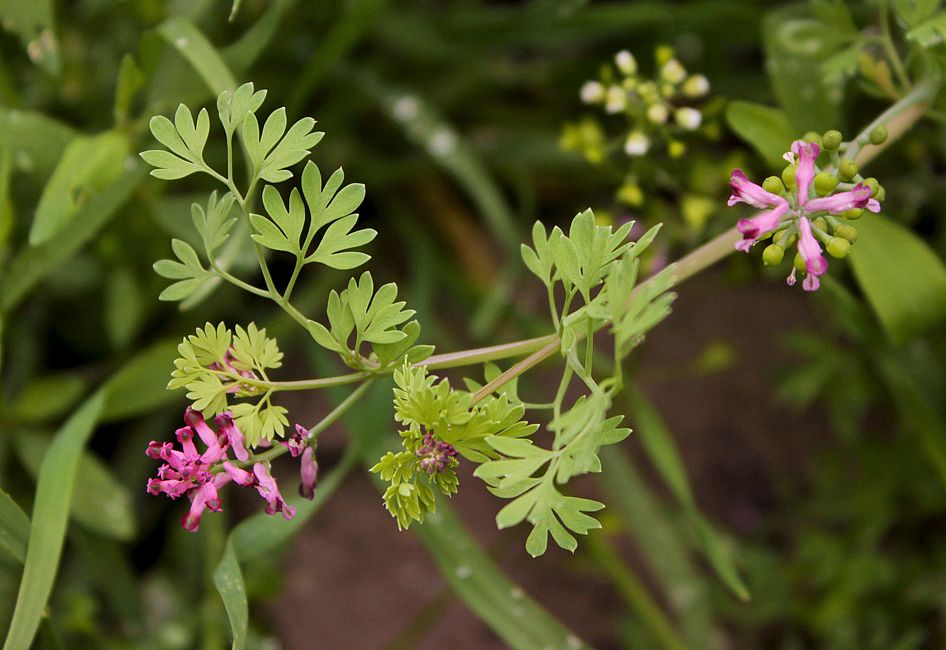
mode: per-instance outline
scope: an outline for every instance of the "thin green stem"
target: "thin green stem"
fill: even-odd
[[[907,73],[904,65],[893,41],[890,25],[889,12],[889,8],[887,0],[883,0],[880,4],[879,11],[882,36],[881,41],[890,63],[899,82],[904,90],[908,91],[912,88],[912,84]]]
[[[268,292],[252,285],[236,277],[219,267],[215,260],[211,260],[211,265],[214,273],[224,280],[246,291],[258,296],[266,298],[272,297]]]
[[[937,84],[929,79],[916,86],[906,95],[890,107],[864,128],[858,136],[852,140],[845,153],[845,157],[853,159],[859,167],[863,167],[904,134],[927,112],[939,88]],[[887,126],[888,136],[885,142],[880,145],[869,144],[869,135],[877,126]]]
[[[336,421],[363,396],[374,382],[374,378],[368,378],[331,411],[309,429],[310,435],[309,444],[314,446],[319,435]],[[253,455],[245,461],[232,462],[236,467],[247,467],[259,462],[269,462],[288,452],[288,446],[277,445],[262,453]]]

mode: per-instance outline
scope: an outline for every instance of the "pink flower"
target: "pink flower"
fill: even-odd
[[[744,237],[734,245],[737,250],[748,252],[757,241],[778,230],[783,233],[778,241],[786,241],[795,236],[798,241],[798,251],[805,262],[806,279],[802,282],[804,290],[815,291],[820,285],[819,277],[827,271],[828,264],[817,239],[827,240],[831,236],[813,226],[811,219],[818,214],[837,215],[856,208],[865,208],[872,212],[880,212],[880,203],[870,198],[871,188],[859,183],[852,189],[813,199],[812,185],[817,174],[816,160],[820,150],[817,144],[798,140],[793,143],[785,158],[796,165],[794,193],[786,197],[771,192],[751,182],[740,169],[732,171],[730,182],[733,192],[727,204],[731,206],[741,202],[763,210],[754,217],[739,219],[737,227]],[[786,280],[789,285],[795,285],[795,269]]]
[[[250,457],[245,446],[245,439],[243,434],[235,424],[231,412],[227,411],[216,416],[215,422],[221,434],[225,436],[237,459],[241,461],[245,461]]]
[[[420,466],[430,475],[445,472],[448,468],[456,466],[458,462],[456,449],[448,443],[436,440],[430,432],[424,435],[422,443],[415,452],[420,461]]]
[[[315,456],[315,449],[309,446],[307,446],[303,453],[300,462],[300,469],[301,481],[299,489],[300,496],[309,500],[313,500],[318,471],[318,465]]]
[[[279,512],[283,512],[283,517],[288,520],[293,518],[296,512],[295,508],[287,504],[280,493],[278,486],[275,480],[271,475],[267,467],[262,463],[256,463],[253,467],[253,473],[256,479],[255,487],[260,495],[266,500],[267,504],[265,511],[267,515],[273,515]]]
[[[298,424],[295,424],[295,430],[286,441],[282,441],[279,443],[288,448],[291,456],[294,457],[301,455],[308,445],[308,440],[310,436],[310,431]]]

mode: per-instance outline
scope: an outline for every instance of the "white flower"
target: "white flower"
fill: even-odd
[[[694,98],[704,96],[709,92],[710,84],[707,78],[704,75],[698,74],[692,76],[687,79],[682,88],[683,92],[686,96]]]
[[[600,102],[605,98],[605,90],[602,84],[597,81],[588,81],[580,88],[580,97],[582,102],[586,104],[592,104]]]
[[[607,90],[606,96],[605,111],[610,114],[622,112],[626,108],[627,100],[626,91],[621,87],[617,85],[612,85]]]
[[[623,74],[628,76],[636,74],[637,70],[637,62],[633,55],[627,50],[622,50],[615,55],[615,62],[618,68]]]
[[[650,145],[650,139],[643,133],[639,131],[633,131],[628,136],[624,145],[624,149],[628,156],[642,156],[648,152]]]
[[[694,108],[688,107],[677,108],[674,114],[675,121],[683,128],[691,131],[696,129],[700,126],[702,119],[702,115],[700,111]]]
[[[647,111],[647,118],[652,122],[656,124],[665,124],[669,116],[669,111],[666,105],[659,103],[655,103],[650,106]]]
[[[661,77],[668,82],[676,84],[682,82],[686,77],[686,70],[677,59],[670,59],[663,67],[661,70]]]

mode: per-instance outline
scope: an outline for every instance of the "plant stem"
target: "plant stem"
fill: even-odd
[[[910,129],[928,111],[939,85],[927,80],[914,87],[908,94],[891,106],[863,129],[859,135],[853,139],[844,156],[853,159],[859,167],[867,164]],[[884,125],[888,130],[887,140],[880,145],[869,144],[869,134],[875,127]]]
[[[879,13],[882,35],[881,40],[882,44],[896,76],[904,90],[907,91],[911,89],[912,85],[892,38],[890,26],[889,11],[889,3],[885,0],[880,3]]]
[[[374,377],[369,377],[330,412],[309,429],[310,433],[309,444],[313,445],[321,433],[337,420],[363,396],[374,382]],[[277,445],[262,453],[253,455],[245,461],[237,461],[232,463],[238,467],[247,467],[259,462],[268,462],[288,452],[288,446]]]

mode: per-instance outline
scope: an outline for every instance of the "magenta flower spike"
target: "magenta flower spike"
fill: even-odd
[[[220,433],[225,436],[237,459],[241,461],[245,461],[249,459],[249,454],[245,446],[245,438],[243,434],[234,422],[231,412],[227,411],[216,416],[215,423]]]
[[[744,237],[734,245],[737,250],[748,252],[755,243],[774,233],[773,241],[778,243],[774,262],[765,262],[777,264],[781,259],[783,246],[797,240],[798,253],[804,263],[805,278],[802,284],[806,291],[816,291],[820,285],[820,277],[826,273],[829,264],[822,253],[821,243],[835,239],[824,230],[825,219],[832,219],[836,231],[838,222],[835,217],[853,210],[865,209],[875,213],[880,211],[880,203],[871,197],[871,187],[859,182],[853,188],[814,198],[816,181],[819,177],[816,160],[820,152],[819,144],[799,140],[794,142],[785,157],[789,163],[795,165],[794,188],[783,196],[772,192],[750,181],[740,169],[733,170],[730,180],[732,194],[728,201],[729,206],[745,203],[761,210],[755,217],[739,219],[737,227]],[[844,241],[839,249],[829,249],[835,257],[846,254],[848,243]],[[789,285],[794,285],[796,272],[794,267],[786,280]],[[837,178],[827,178],[835,185],[819,186],[822,191],[838,185]],[[776,177],[776,186],[783,187]]]
[[[280,444],[287,447],[292,457],[299,457],[308,446],[308,440],[310,436],[310,431],[298,424],[295,424],[295,430],[286,441],[281,441]]]

